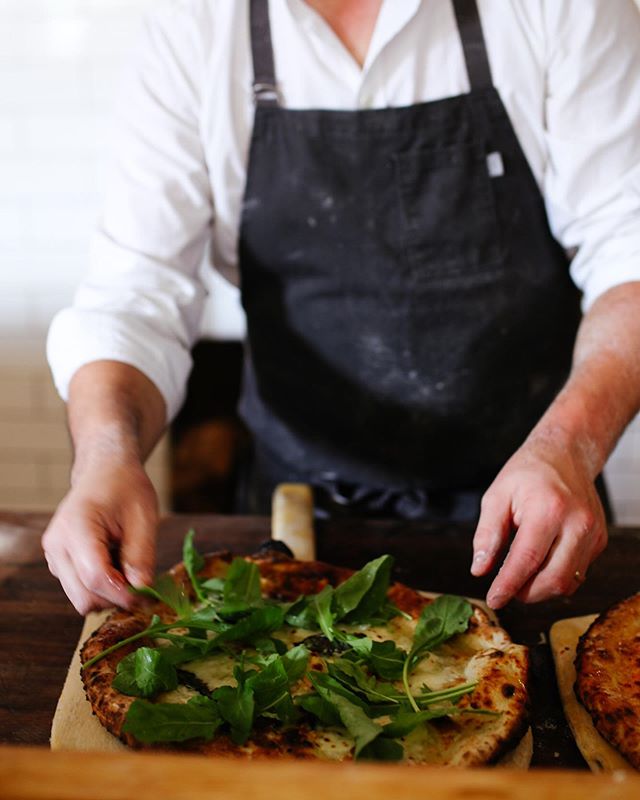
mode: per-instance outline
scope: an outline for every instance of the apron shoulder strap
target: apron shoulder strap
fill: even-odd
[[[271,106],[278,105],[279,97],[275,74],[272,43],[269,16],[269,7],[268,0],[250,0],[250,33],[254,75],[253,80],[253,91],[255,103],[260,106]]]
[[[484,36],[478,12],[476,0],[452,0],[464,54],[471,90],[491,88],[493,85]]]

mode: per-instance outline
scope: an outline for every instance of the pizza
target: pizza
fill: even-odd
[[[598,732],[637,769],[640,769],[640,593],[614,605],[595,620],[579,640],[575,660],[576,673],[575,692],[579,700],[589,713]]]
[[[202,556],[195,550],[191,531],[185,542],[183,562],[156,580],[133,611],[116,610],[87,640],[81,649],[82,681],[94,714],[106,729],[130,747],[252,758],[285,756],[339,761],[364,759],[465,766],[493,763],[517,744],[527,729],[527,648],[516,644],[481,608],[455,596],[430,597],[390,579],[393,558],[383,555],[356,571],[316,561],[302,562],[271,546],[248,558],[234,557],[228,551]]]

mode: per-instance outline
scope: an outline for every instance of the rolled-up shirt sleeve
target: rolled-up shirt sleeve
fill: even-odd
[[[191,362],[190,350],[197,336],[206,293],[199,274],[213,219],[213,205],[199,129],[203,55],[198,49],[197,20],[178,4],[173,4],[146,21],[119,101],[114,163],[110,170],[101,220],[93,240],[88,273],[78,289],[72,306],[58,313],[51,324],[46,350],[58,391],[65,400],[73,373],[87,362],[106,359],[120,361],[138,368],[151,379],[165,398],[169,420],[181,406]]]
[[[546,3],[547,65],[546,131],[548,160],[544,181],[544,193],[552,232],[566,249],[576,252],[571,264],[571,277],[583,293],[583,307],[586,311],[597,298],[609,289],[628,281],[640,281],[640,15],[632,0],[610,0],[605,3],[587,0],[573,0],[569,3]]]

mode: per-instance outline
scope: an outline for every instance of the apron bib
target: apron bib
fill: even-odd
[[[475,0],[455,0],[454,6],[471,88],[470,93],[407,107],[349,111],[287,109],[280,105],[273,62],[267,0],[250,0],[256,107],[239,241],[241,292],[248,328],[240,412],[255,437],[257,455],[251,482],[252,510],[259,511],[278,480],[308,481],[336,504],[413,517],[467,518],[477,512],[479,497],[545,411],[568,376],[579,317],[579,294],[570,279],[567,258],[549,230],[542,197],[492,80]]]

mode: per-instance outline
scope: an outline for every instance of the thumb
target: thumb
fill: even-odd
[[[155,569],[155,548],[158,517],[156,502],[154,495],[152,498],[136,501],[124,516],[123,523],[123,531],[120,549],[120,555],[123,572],[128,582],[135,587],[140,587],[152,583]]]

